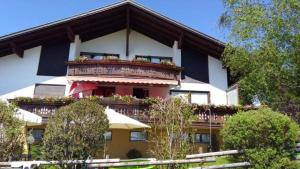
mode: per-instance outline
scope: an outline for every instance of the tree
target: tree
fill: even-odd
[[[243,150],[246,152],[238,155],[236,159],[250,162],[253,166],[250,168],[259,169],[279,169],[283,168],[287,169],[297,167],[290,160],[292,154],[294,150],[298,131],[298,125],[291,119],[287,116],[277,112],[273,112],[270,108],[262,108],[264,109],[254,110],[246,112],[239,112],[227,120],[224,127],[221,131],[221,135],[223,139],[225,149],[234,149]]]
[[[300,24],[299,20],[300,16],[300,2],[297,0],[272,0],[268,1],[260,0],[224,0],[225,11],[220,18],[220,25],[224,28],[229,31],[228,44],[225,49],[223,60],[226,66],[228,67],[233,78],[238,81],[240,90],[241,102],[244,104],[251,104],[253,96],[256,95],[264,103],[271,106],[276,110],[283,111],[292,111],[293,115],[300,110]]]
[[[21,153],[22,155],[23,147],[23,141],[24,136],[22,130],[22,122],[18,120],[18,119],[14,117],[14,114],[16,110],[16,107],[12,105],[9,105],[3,102],[0,102],[0,161],[6,161],[12,158],[16,159]]]
[[[105,110],[102,106],[95,102],[87,99],[81,99],[81,100],[61,108],[50,118],[46,128],[44,139],[43,149],[44,155],[46,159],[57,160],[85,159],[86,159],[90,156],[95,156],[99,150],[103,147],[104,139],[103,135],[108,128],[109,124],[105,113],[104,112]]]
[[[191,153],[193,146],[191,146],[189,138],[189,134],[191,133],[191,126],[193,118],[193,110],[192,106],[183,101],[181,98],[170,98],[169,100],[158,102],[157,104],[153,104],[150,111],[151,121],[151,126],[152,130],[150,133],[149,141],[151,145],[149,149],[151,155],[158,159],[170,159],[185,158],[186,153]]]

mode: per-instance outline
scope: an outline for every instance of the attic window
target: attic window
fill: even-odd
[[[103,53],[98,53],[86,52],[82,52],[81,51],[80,56],[84,56],[90,59],[96,60],[109,59],[113,59],[118,60],[119,58],[119,54]]]

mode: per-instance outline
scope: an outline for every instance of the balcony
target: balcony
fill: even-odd
[[[137,61],[112,60],[85,60],[83,61],[70,61],[65,63],[68,65],[68,76],[71,77],[77,76],[78,77],[99,77],[103,78],[107,77],[112,78],[121,78],[144,79],[148,80],[155,79],[163,81],[173,81],[178,82],[180,79],[180,73],[183,69],[170,64],[166,64],[160,63],[161,64],[147,62]]]
[[[108,106],[112,109],[116,110],[117,112],[127,116],[145,123],[151,123],[150,119],[149,108],[150,110],[150,105],[146,103],[143,99],[135,99],[128,102],[120,100],[109,98],[101,98],[99,101],[100,104],[104,106]],[[16,103],[18,107],[36,114],[42,117],[43,123],[47,123],[50,116],[54,114],[56,110],[60,107],[71,103],[75,101],[73,98],[65,101],[58,100],[60,101],[50,100],[52,101],[35,98],[33,99],[29,98],[33,101],[28,101],[29,99],[27,97],[27,101],[17,100],[19,99],[11,100]],[[211,106],[211,117],[209,113],[209,112],[204,109],[200,107],[196,109],[195,114],[197,116],[197,120],[194,121],[192,125],[195,127],[207,128],[209,127],[210,119],[211,118],[211,124],[212,128],[218,128],[222,127],[227,118],[234,114],[237,110],[234,108],[226,106],[221,107],[215,107]]]

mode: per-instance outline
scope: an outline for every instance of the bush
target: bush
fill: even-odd
[[[274,112],[270,109],[264,108],[265,109],[254,110],[246,112],[240,112],[230,118],[226,122],[224,127],[221,132],[223,139],[225,149],[232,149],[245,150],[245,153],[239,155],[236,159],[250,162],[253,165],[252,168],[267,169],[267,168],[278,169],[283,167],[286,168],[293,168],[295,165],[290,160],[292,154],[295,147],[295,143],[297,138],[298,127],[296,123],[287,116],[280,113]]]
[[[22,122],[18,120],[18,119],[14,117],[14,114],[16,110],[15,106],[6,104],[6,103],[0,101],[0,161],[6,161],[10,159],[11,158],[15,160],[17,160],[17,159],[21,153],[22,155],[23,145],[23,137],[24,137],[23,133]]]
[[[142,157],[142,156],[141,152],[135,149],[131,149],[131,151],[130,149],[126,155],[128,158],[129,159],[143,158]]]
[[[103,149],[104,137],[103,135],[108,128],[108,121],[105,113],[104,112],[105,110],[102,106],[95,102],[87,99],[81,99],[81,100],[61,108],[50,118],[47,126],[45,132],[43,148],[43,153],[46,159],[57,160],[86,159],[90,156],[95,156],[99,150]]]

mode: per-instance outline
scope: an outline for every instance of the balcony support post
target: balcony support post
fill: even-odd
[[[126,57],[130,56],[129,55],[129,42],[130,28],[130,8],[127,8],[126,13]]]

